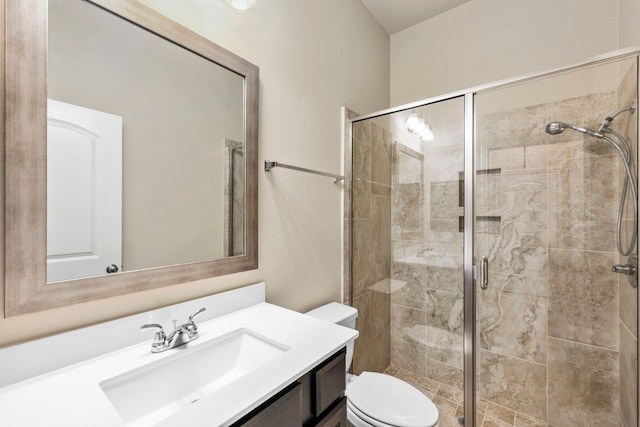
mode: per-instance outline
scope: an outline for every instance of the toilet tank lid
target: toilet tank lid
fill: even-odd
[[[306,313],[305,314],[336,324],[344,324],[356,319],[358,315],[358,311],[353,307],[338,303],[332,302],[312,310]]]

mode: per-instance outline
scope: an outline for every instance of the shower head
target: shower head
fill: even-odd
[[[552,135],[556,135],[561,133],[568,128],[594,137],[601,138],[604,136],[599,133],[589,129],[580,126],[572,125],[567,123],[561,122],[551,122],[546,125],[545,130],[548,133]]]

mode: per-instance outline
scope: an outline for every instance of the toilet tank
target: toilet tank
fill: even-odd
[[[354,307],[334,302],[332,302],[314,309],[305,314],[336,324],[354,329],[355,329],[356,319],[358,315],[358,311]]]
[[[338,303],[332,302],[312,310],[306,313],[307,315],[336,324],[353,329],[355,329],[356,323],[356,319],[358,315],[358,311],[353,307]],[[348,370],[351,364],[353,355],[354,342],[352,341],[346,345],[346,369]]]

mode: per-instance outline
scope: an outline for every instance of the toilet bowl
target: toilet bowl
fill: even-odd
[[[430,399],[417,389],[409,384],[397,378],[384,374],[364,371],[358,376],[347,374],[346,388],[347,404],[347,417],[350,423],[357,427],[431,427],[436,425],[439,417],[437,408]],[[330,303],[310,311],[306,314],[320,319],[351,328],[355,328],[355,321],[357,317],[357,310],[352,307],[337,303]],[[353,356],[353,341],[347,344],[346,361],[347,372],[351,364]]]

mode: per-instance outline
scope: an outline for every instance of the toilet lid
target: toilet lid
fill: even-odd
[[[350,403],[360,412],[375,420],[379,420],[383,424],[400,427],[429,427],[435,425],[438,420],[438,411],[436,407],[422,392],[405,382],[392,376],[365,371],[347,387],[346,394]]]

